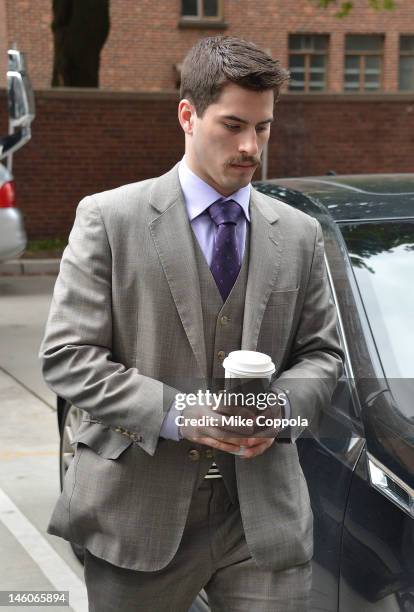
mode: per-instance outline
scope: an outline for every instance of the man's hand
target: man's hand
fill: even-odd
[[[264,438],[258,438],[249,438],[244,450],[243,454],[237,455],[242,459],[249,459],[258,456],[262,454],[274,443],[275,437],[271,438],[268,437]]]
[[[181,421],[184,423],[179,426],[181,436],[188,440],[230,453],[236,453],[240,450],[240,446],[245,446],[249,444],[250,437],[254,432],[254,425],[246,425],[234,426],[222,424],[221,413],[205,403],[198,403],[194,406],[188,405],[184,410],[180,412]],[[237,407],[233,413],[243,418],[251,418],[251,411],[245,408],[241,408]]]
[[[253,437],[249,437],[246,444],[244,444],[244,453],[237,456],[243,459],[249,459],[261,455],[272,445],[278,434],[281,428],[274,424],[275,420],[282,418],[282,409],[280,404],[277,404],[259,409],[253,406],[247,407],[232,406],[230,410],[228,406],[220,406],[218,412],[225,414],[240,414],[240,411],[244,410],[249,418],[253,420]],[[267,425],[259,424],[265,420],[273,425]],[[257,417],[261,417],[261,421],[257,421]]]
[[[240,458],[248,459],[261,455],[272,445],[279,429],[274,427],[259,426],[256,422],[258,416],[277,418],[280,414],[280,407],[257,410],[253,407],[235,406],[228,406],[220,405],[216,411],[209,406],[200,402],[194,406],[187,406],[182,413],[182,417],[185,422],[180,428],[181,435],[186,439],[223,451],[238,454]],[[235,425],[223,424],[222,415],[229,416],[237,416],[239,420]],[[240,447],[243,447],[243,454],[239,455]]]
[[[262,454],[272,445],[280,430],[281,429],[276,426],[257,425],[257,418],[258,416],[273,420],[281,417],[281,409],[279,405],[278,407],[267,407],[263,410],[257,410],[254,417],[254,437],[249,438],[243,453],[238,456],[242,459],[250,459]]]

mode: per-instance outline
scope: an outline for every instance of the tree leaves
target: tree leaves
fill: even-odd
[[[332,5],[339,5],[339,9],[335,15],[338,18],[342,19],[349,15],[354,7],[354,2],[351,0],[340,1],[336,0],[313,0],[319,7],[323,8],[327,8]],[[377,11],[384,10],[394,10],[396,7],[396,0],[367,0],[368,5],[373,9]]]

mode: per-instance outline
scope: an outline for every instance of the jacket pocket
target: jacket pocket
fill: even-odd
[[[301,286],[295,286],[297,287],[292,287],[280,288],[272,290],[270,294],[269,300],[272,305],[273,299],[277,303],[281,301],[283,302],[287,302],[299,292]]]
[[[97,454],[106,459],[117,459],[133,442],[129,437],[123,434],[116,432],[107,426],[92,422],[87,421],[82,423],[78,431],[75,435],[71,443],[72,445],[76,443],[85,445],[92,449]]]

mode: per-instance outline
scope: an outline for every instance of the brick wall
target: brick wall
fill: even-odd
[[[385,34],[384,91],[392,92],[397,90],[398,64],[398,35],[414,33],[414,19],[413,0],[397,0],[395,11],[376,11],[369,7],[368,0],[355,0],[353,12],[346,18],[340,20],[334,16],[338,5],[325,10],[316,6],[314,0],[261,0],[260,4],[245,0],[223,0],[225,29],[183,29],[178,26],[180,13],[181,0],[160,0],[155,3],[150,0],[111,0],[111,32],[102,53],[101,74],[101,87],[105,89],[140,91],[159,91],[172,89],[175,84],[173,64],[180,62],[187,51],[198,38],[222,33],[244,37],[267,49],[286,66],[288,62],[288,33],[331,33],[329,71],[329,92],[342,91],[344,38],[346,33],[372,34],[377,33]],[[15,41],[28,56],[30,72],[35,89],[50,87],[52,69],[51,0],[0,0],[0,5],[6,6],[8,45]]]
[[[97,91],[60,89],[36,92],[37,116],[33,125],[33,138],[14,158],[14,171],[19,205],[24,213],[29,236],[33,238],[65,236],[71,227],[77,202],[85,195],[161,174],[181,158],[184,148],[184,137],[177,119],[177,96],[173,94],[116,93]],[[285,94],[278,105],[269,148],[269,177],[318,175],[333,169],[338,173],[414,172],[414,95],[309,95]],[[5,127],[6,104],[4,91],[0,91],[0,126]]]
[[[29,74],[34,88],[49,88],[51,84],[53,60],[53,39],[50,25],[52,18],[52,0],[3,0],[6,12],[7,44],[9,49],[15,42],[21,51],[25,52],[28,65]]]

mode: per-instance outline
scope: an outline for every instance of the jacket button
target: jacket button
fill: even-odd
[[[224,360],[225,356],[225,352],[223,351],[218,351],[217,356],[219,360],[220,361],[222,362]]]
[[[211,449],[209,449],[205,451],[205,456],[210,459],[212,459],[214,456],[214,451]]]
[[[191,449],[188,453],[188,456],[191,461],[197,461],[200,459],[200,455],[199,451],[195,449]]]
[[[220,322],[222,326],[226,326],[229,322],[229,317],[225,316],[224,314],[220,319]]]

